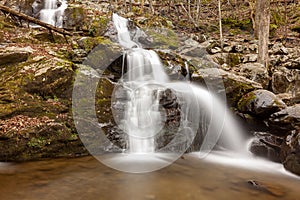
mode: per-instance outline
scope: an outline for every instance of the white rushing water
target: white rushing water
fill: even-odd
[[[61,1],[55,0],[45,0],[44,3],[44,8],[40,11],[40,15],[39,16],[40,20],[44,22],[52,25],[58,27],[62,27],[63,25],[63,21],[64,11],[67,7],[68,6],[66,0],[59,0]]]
[[[129,153],[152,153],[158,151],[155,141],[155,136],[163,129],[165,121],[165,115],[159,110],[159,97],[158,93],[169,88],[174,91],[181,105],[180,133],[177,133],[173,140],[170,142],[169,147],[162,148],[159,152],[173,152],[178,144],[186,142],[185,148],[181,150],[184,152],[192,142],[195,136],[203,115],[206,115],[209,119],[209,125],[204,125],[206,134],[204,141],[201,147],[201,155],[204,156],[213,148],[219,139],[221,132],[224,136],[222,142],[225,147],[241,152],[246,152],[245,145],[243,145],[242,132],[227,111],[226,107],[215,97],[205,89],[187,82],[171,82],[168,77],[158,56],[154,51],[142,49],[137,42],[132,41],[128,27],[128,20],[113,13],[113,21],[118,33],[119,42],[126,50],[125,57],[127,70],[123,69],[123,76],[121,81],[127,92],[129,98],[126,104],[125,114],[120,126],[129,135]],[[186,66],[187,73],[189,73],[187,65]]]

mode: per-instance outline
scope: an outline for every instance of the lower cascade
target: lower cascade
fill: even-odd
[[[63,21],[64,11],[67,7],[67,1],[65,0],[45,0],[44,2],[44,6],[42,10],[40,10],[39,15],[39,19],[44,22],[60,28],[63,26]]]
[[[123,63],[122,77],[119,82],[127,95],[127,100],[124,102],[125,106],[125,111],[123,119],[116,119],[119,126],[128,136],[129,148],[128,153],[135,153],[174,152],[184,152],[189,148],[198,132],[204,136],[200,151],[204,155],[212,149],[218,141],[222,132],[221,141],[223,147],[242,152],[246,152],[245,146],[239,129],[221,101],[205,89],[187,82],[177,82],[171,81],[166,73],[158,55],[152,50],[146,50],[142,48],[138,42],[132,40],[127,27],[128,20],[113,13],[113,21],[118,33],[118,38],[121,45],[125,48],[124,59],[126,66],[126,70]],[[162,147],[158,145],[158,141],[161,135],[166,133],[167,120],[169,111],[160,104],[162,100],[162,95],[168,91],[174,94],[179,104],[178,110],[180,111],[177,129],[174,131],[172,140],[166,145]],[[205,123],[202,118],[206,119]]]
[[[81,139],[85,146],[94,157],[107,166],[122,171],[133,173],[142,173],[155,171],[171,164],[188,152],[192,152],[190,155],[203,159],[208,162],[219,163],[237,167],[260,171],[277,168],[274,172],[285,172],[282,166],[253,156],[248,150],[249,141],[245,138],[245,134],[231,113],[226,107],[226,97],[222,85],[218,85],[218,92],[212,89],[222,81],[215,81],[205,80],[206,87],[199,86],[190,81],[188,77],[183,77],[178,81],[171,80],[166,71],[157,53],[153,50],[143,49],[138,40],[128,29],[128,20],[114,13],[112,19],[118,35],[119,44],[123,47],[123,63],[120,54],[110,60],[117,59],[118,78],[121,72],[121,77],[111,81],[102,69],[98,70],[105,75],[101,76],[93,67],[83,68],[78,74],[74,84],[72,100],[72,109],[75,125]],[[95,98],[100,78],[107,80],[112,85],[110,99],[110,118],[104,123],[97,118],[95,106],[96,102]],[[185,70],[189,75],[188,63],[184,63]],[[104,65],[99,61],[99,66],[109,67],[105,61]],[[218,73],[217,68],[213,73]]]

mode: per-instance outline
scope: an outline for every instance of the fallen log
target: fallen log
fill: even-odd
[[[67,35],[72,36],[73,34],[61,28],[59,28],[41,21],[35,18],[24,14],[14,10],[2,5],[0,5],[0,10],[3,12],[8,13],[15,16],[19,17],[21,19],[28,21],[46,28],[51,31],[54,31],[64,35],[65,36]]]

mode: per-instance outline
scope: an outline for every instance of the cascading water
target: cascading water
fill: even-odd
[[[211,150],[218,140],[221,132],[226,135],[223,141],[232,149],[240,151],[244,151],[243,145],[241,137],[241,132],[228,114],[224,105],[222,104],[206,90],[198,86],[185,82],[172,82],[170,81],[158,56],[154,51],[142,49],[139,44],[131,39],[128,29],[128,20],[113,13],[113,21],[118,33],[119,42],[126,50],[125,55],[127,63],[127,72],[123,69],[123,76],[121,83],[126,90],[129,97],[126,106],[124,118],[119,123],[122,130],[128,134],[129,138],[129,153],[136,153],[170,152],[175,151],[179,143],[186,142],[185,147],[183,144],[183,150],[188,148],[195,136],[201,120],[201,116],[206,115],[210,120],[209,126],[204,126],[207,133],[201,148],[201,152],[205,152]],[[167,89],[168,88],[173,90],[181,103],[181,116],[179,132],[168,145],[168,147],[157,149],[155,141],[155,136],[163,129],[166,118],[159,108],[159,92]],[[188,67],[186,66],[188,74]]]
[[[62,27],[63,25],[63,19],[64,11],[67,7],[67,3],[66,0],[45,0],[44,3],[44,8],[40,11],[39,15],[39,19],[44,22],[52,25],[58,27]]]

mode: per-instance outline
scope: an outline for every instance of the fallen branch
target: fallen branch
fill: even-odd
[[[72,36],[73,34],[61,28],[59,28],[41,21],[37,19],[19,12],[16,11],[5,6],[1,5],[0,4],[0,9],[3,13],[4,12],[11,14],[11,15],[19,17],[21,19],[28,21],[46,28],[49,30],[52,30],[61,34],[66,35]]]

